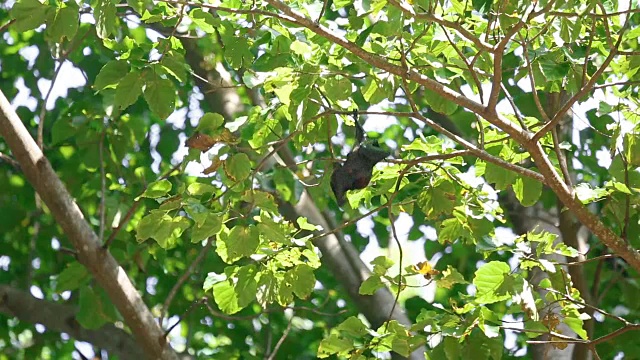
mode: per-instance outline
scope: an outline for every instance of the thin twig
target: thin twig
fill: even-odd
[[[599,304],[598,300],[600,291],[600,283],[602,274],[603,266],[604,268],[605,259],[600,259],[596,267],[593,278],[594,278],[591,288],[591,294],[592,302],[595,306]],[[614,255],[612,254],[605,254],[608,255]]]
[[[206,256],[211,248],[213,242],[210,237],[206,242],[205,246],[201,249],[198,255],[194,261],[192,261],[187,269],[180,277],[170,291],[163,305],[159,321],[162,325],[162,321],[168,312],[170,305],[178,291],[191,275],[199,264]]]
[[[529,177],[539,181],[543,184],[547,183],[546,179],[540,174],[536,172],[506,161],[498,157],[492,155],[474,145],[462,137],[454,134],[435,122],[427,118],[419,112],[418,108],[412,96],[408,91],[408,87],[404,87],[407,99],[408,100],[413,111],[410,116],[419,120],[420,120],[435,130],[441,133],[455,142],[459,144],[471,152],[472,154],[485,161],[494,164],[521,175]],[[407,80],[403,78],[405,82]]]
[[[106,180],[104,158],[104,141],[106,134],[106,129],[102,131],[99,143],[99,157],[100,165],[101,185],[101,189],[99,209],[100,218],[99,229],[99,241],[102,243],[104,239],[104,235],[106,218]]]
[[[544,122],[547,123],[551,121],[546,112],[541,104],[538,94],[536,86],[535,77],[533,72],[531,59],[528,50],[529,42],[522,38],[521,43],[523,50],[523,54],[525,58],[527,71],[529,74],[530,85],[532,89],[532,93],[535,105],[539,112]]]
[[[489,44],[478,38],[462,26],[462,24],[452,21],[446,20],[427,12],[421,13],[413,13],[413,9],[406,8],[396,0],[389,0],[388,2],[392,5],[400,9],[404,14],[406,16],[429,23],[433,22],[451,29],[457,31],[459,36],[473,43],[479,50],[494,53],[495,50],[493,45]]]
[[[618,256],[614,254],[606,254],[604,255],[603,255],[587,259],[582,261],[568,262],[560,262],[556,263],[559,265],[568,266],[573,266],[582,265],[590,262],[597,261],[610,258],[617,258]]]
[[[636,13],[640,13],[640,9],[629,9],[629,10],[614,12],[601,14],[597,13],[574,13],[555,11],[548,12],[549,15],[557,16],[562,17],[579,17],[581,18],[587,16],[598,18],[606,18],[613,17],[621,15],[627,15]]]
[[[590,342],[591,344],[596,345],[610,340],[629,331],[634,330],[640,330],[640,324],[634,324],[628,323],[628,324],[621,328],[613,332],[596,339]]]
[[[579,301],[571,297],[564,293],[558,291],[554,289],[543,289],[546,291],[560,296],[564,299],[575,304],[588,308],[596,312],[598,312],[606,316],[621,322],[624,324],[628,324],[628,321],[621,317],[608,312],[601,309],[588,303],[583,301]]]
[[[44,142],[44,126],[47,109],[46,111],[46,107],[47,103],[51,95],[56,81],[60,73],[62,67],[65,62],[70,54],[71,54],[90,32],[90,29],[88,29],[83,36],[69,46],[69,48],[62,52],[62,54],[58,60],[59,62],[57,67],[55,70],[54,75],[49,88],[45,96],[39,115],[39,119],[37,131],[37,144],[40,149],[43,150]]]
[[[319,24],[325,12],[328,5],[329,0],[323,0],[323,5],[316,21],[316,23],[318,23]]]
[[[502,90],[504,91],[505,95],[505,97],[510,104],[514,112],[514,114],[519,123],[522,128],[523,129],[528,131],[528,130],[527,126],[522,117],[522,115],[518,109],[513,99],[513,98],[504,84],[505,83],[501,83]]]
[[[476,85],[482,103],[484,103],[484,95],[481,83],[477,75],[477,72],[473,69],[472,65],[468,62],[466,58],[462,52],[451,38],[443,25],[440,25],[442,30],[446,37],[449,43],[457,53],[460,59],[464,62],[467,67],[470,74]]]
[[[0,153],[0,160],[2,160],[6,162],[12,166],[17,170],[20,170],[20,166],[18,162],[10,156],[1,152]]]
[[[389,217],[392,235],[398,247],[399,253],[399,265],[398,263],[399,271],[399,276],[398,274],[399,282],[397,292],[390,312],[385,327],[385,331],[387,331],[389,325],[396,307],[398,303],[400,294],[402,290],[403,284],[402,269],[403,271],[403,251],[402,246],[398,237],[395,225],[395,218],[393,214],[392,201],[389,201],[388,210],[388,215]],[[400,182],[400,177],[397,181]]]
[[[268,360],[273,360],[279,349],[282,344],[288,335],[292,327],[293,316],[292,315],[285,330],[279,340],[276,344],[271,352],[271,353],[267,359]]]
[[[627,242],[629,242],[628,235],[629,228],[630,222],[631,194],[625,194],[625,214],[623,223],[623,227],[621,233],[621,238]],[[620,153],[620,158],[624,166],[624,182],[628,189],[632,188],[629,182],[629,164],[625,154]]]
[[[116,236],[121,230],[128,222],[139,205],[142,199],[138,199],[133,203],[131,207],[128,211],[125,216],[120,222],[115,230],[113,230],[109,237],[103,246],[103,249],[107,249],[115,238]],[[172,173],[181,167],[182,161],[173,167],[168,171],[161,176],[159,180],[165,179],[169,177]],[[147,187],[146,185],[141,194],[143,194]]]
[[[1,26],[0,27],[0,33],[1,33],[5,32],[7,28],[13,24],[16,20],[17,19],[12,19],[5,24]]]
[[[51,94],[56,81],[59,74],[61,70],[62,66],[66,60],[66,55],[60,59],[49,88],[43,100],[42,106],[39,115],[39,119],[37,131],[37,144],[40,149],[43,150],[44,136],[44,126],[46,114],[46,105]]]
[[[595,31],[595,27],[596,25],[597,19],[592,17],[591,19],[592,21],[590,35],[592,36],[588,36],[588,42],[587,47],[585,51],[585,60],[583,65],[582,74],[581,87],[582,87],[586,84],[587,80],[587,75],[588,65],[592,63],[589,60],[590,54]]]
[[[586,85],[581,88],[577,93],[568,100],[565,104],[554,116],[548,123],[533,136],[532,141],[536,142],[554,127],[555,127],[560,120],[564,115],[577,101],[588,93],[594,86],[595,82],[599,80],[601,76],[614,58],[618,55],[620,45],[624,37],[623,34],[628,27],[629,23],[629,18],[628,16],[619,33],[619,37],[614,47],[611,47],[611,51],[603,63],[593,75]],[[632,2],[629,2],[629,6],[632,6]]]
[[[195,300],[183,314],[179,317],[177,321],[166,330],[164,334],[164,338],[166,338],[171,331],[189,314],[196,305],[202,305],[203,303],[208,305],[207,303],[207,299],[205,298],[200,298],[202,299]]]

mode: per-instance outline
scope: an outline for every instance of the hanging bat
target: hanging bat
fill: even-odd
[[[368,140],[363,129],[358,120],[356,111],[354,115],[356,130],[356,144],[348,155],[344,164],[338,164],[334,166],[333,172],[331,178],[331,187],[336,198],[338,205],[342,206],[345,201],[345,195],[347,191],[361,189],[367,187],[371,179],[373,169],[376,164],[390,155],[390,153],[381,148],[376,140]]]

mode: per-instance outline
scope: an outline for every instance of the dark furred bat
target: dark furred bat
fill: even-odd
[[[374,166],[379,162],[390,155],[390,153],[381,148],[376,140],[367,140],[363,129],[358,121],[356,112],[354,116],[356,129],[356,143],[353,149],[348,155],[344,164],[338,164],[334,166],[333,172],[331,178],[331,186],[337,201],[338,205],[342,206],[345,202],[345,193],[350,190],[362,189],[368,186],[371,179]]]

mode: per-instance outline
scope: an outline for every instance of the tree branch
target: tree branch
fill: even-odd
[[[126,273],[108,251],[102,248],[99,239],[85,219],[79,208],[47,160],[2,92],[0,90],[0,132],[14,155],[27,179],[31,183],[77,251],[78,261],[83,264],[105,290],[122,315],[148,357],[156,359],[177,359],[177,355],[168,345],[160,328]]]
[[[16,289],[6,285],[0,285],[0,313],[16,318],[20,321],[33,324],[41,324],[50,330],[68,334],[76,340],[88,342],[107,351],[110,356],[115,356],[124,360],[140,360],[144,355],[142,350],[129,333],[110,324],[104,325],[99,329],[93,330],[82,328],[75,318],[76,311],[74,307],[53,302],[37,299],[27,292]]]
[[[319,35],[343,47],[370,64],[388,72],[419,84],[439,94],[445,99],[465,108],[483,117],[493,125],[504,131],[512,138],[519,143],[529,152],[539,171],[545,179],[544,183],[554,191],[566,207],[572,211],[580,221],[584,225],[607,246],[624,258],[635,270],[640,271],[640,254],[605,225],[578,200],[574,196],[573,191],[565,184],[541,146],[529,132],[515,127],[509,120],[498,114],[493,113],[485,106],[423,75],[412,69],[406,70],[399,66],[391,63],[379,56],[368,52],[353,43],[335,35],[330,30],[295,12],[284,3],[277,0],[265,0],[286,15],[276,14],[276,18],[302,26]],[[602,67],[598,69],[587,85],[572,98],[565,105],[556,115],[566,112],[578,98],[586,94],[605,69],[614,56],[616,51],[612,51]],[[551,128],[550,124],[554,121],[555,117],[545,127]]]

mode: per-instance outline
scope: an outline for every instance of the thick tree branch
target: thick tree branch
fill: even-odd
[[[0,92],[0,131],[27,179],[42,199],[77,251],[78,261],[84,265],[105,290],[114,304],[120,312],[148,357],[155,359],[177,359],[176,353],[169,347],[160,328],[126,273],[108,251],[102,248],[98,237],[88,224],[79,208],[47,160],[2,92]]]
[[[38,323],[44,326],[49,330],[68,334],[76,340],[88,342],[97,347],[104,349],[112,356],[125,360],[140,360],[145,354],[129,333],[110,324],[104,325],[100,329],[92,330],[82,328],[75,318],[76,312],[75,307],[38,299],[27,292],[16,289],[6,285],[0,285],[0,312],[10,317],[15,317],[20,321],[34,324]]]
[[[580,202],[574,195],[572,189],[568,187],[558,173],[540,144],[534,140],[532,134],[516,127],[507,119],[498,114],[492,113],[490,109],[437,82],[432,80],[412,69],[406,70],[399,66],[391,63],[379,56],[368,52],[351,42],[335,35],[329,30],[302,15],[298,14],[284,3],[277,0],[265,0],[286,15],[279,17],[286,21],[305,27],[311,31],[343,47],[370,64],[388,72],[419,84],[441,95],[444,99],[449,100],[483,117],[493,125],[504,131],[527,150],[545,179],[545,183],[554,191],[565,206],[571,210],[580,221],[584,225],[607,246],[622,257],[636,270],[640,272],[640,254],[605,225]],[[567,111],[578,98],[584,95],[602,73],[614,55],[613,50],[603,65],[594,75],[587,85],[566,103],[556,116]]]

